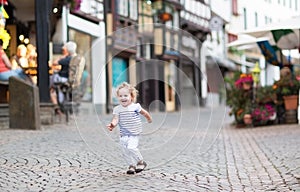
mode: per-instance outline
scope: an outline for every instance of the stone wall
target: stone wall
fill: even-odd
[[[54,107],[52,103],[41,103],[40,106],[40,114],[41,124],[44,125],[50,125],[54,124],[54,118],[55,114],[54,111]],[[3,129],[9,129],[9,105],[7,104],[0,104],[0,130]]]

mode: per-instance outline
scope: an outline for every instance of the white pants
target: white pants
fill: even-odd
[[[143,158],[138,148],[139,140],[139,136],[122,136],[120,139],[121,148],[122,150],[123,156],[125,160],[128,165],[132,165],[134,166],[136,165],[138,161],[143,160]]]

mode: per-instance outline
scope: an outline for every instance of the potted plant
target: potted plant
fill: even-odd
[[[251,76],[252,75],[247,74],[235,73],[234,77],[232,78],[225,78],[225,82],[227,83],[227,96],[226,101],[227,105],[231,108],[229,115],[234,115],[236,124],[238,125],[243,124],[245,124],[244,117],[245,117],[249,117],[245,119],[249,119],[250,114],[251,116],[251,110],[253,94],[252,86],[253,80]],[[244,86],[246,84],[251,86]]]
[[[255,105],[257,106],[253,109],[251,114],[253,122],[254,125],[258,126],[262,125],[266,125],[271,119],[271,118],[275,116],[275,113],[276,111],[273,105],[271,104],[258,104],[260,105]]]
[[[270,86],[259,87],[256,89],[255,94],[255,101],[256,103],[261,104],[271,103],[271,104],[275,103],[277,96],[276,98],[276,93],[274,89],[273,90],[273,86],[269,85]]]
[[[300,83],[292,74],[286,73],[285,75],[281,75],[281,76],[280,80],[276,81],[273,86],[273,87],[277,94],[279,104],[281,104],[283,100],[283,102],[286,110],[296,110],[298,106],[298,97],[300,85]]]

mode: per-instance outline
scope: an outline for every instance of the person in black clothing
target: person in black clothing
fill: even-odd
[[[68,81],[69,73],[69,67],[70,61],[72,58],[72,57],[77,55],[76,52],[77,46],[75,42],[71,41],[69,41],[64,45],[62,49],[63,51],[63,57],[60,58],[54,61],[53,66],[60,66],[61,69],[55,74],[53,76],[52,82],[55,83],[64,83]]]
[[[58,106],[58,102],[62,102],[64,98],[63,93],[60,92],[56,93],[54,86],[55,83],[64,83],[68,82],[69,74],[69,68],[70,62],[73,57],[77,55],[76,51],[77,47],[76,43],[72,41],[68,41],[62,48],[62,54],[64,55],[53,62],[52,67],[60,67],[60,69],[58,72],[54,72],[54,73],[50,78],[50,91],[52,103]],[[60,114],[59,107],[57,107],[56,112]],[[57,101],[57,95],[55,94],[58,94],[59,101]]]

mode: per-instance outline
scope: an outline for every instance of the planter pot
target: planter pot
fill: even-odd
[[[242,85],[244,90],[250,90],[252,85],[249,83],[243,83]]]
[[[253,124],[252,123],[252,118],[251,114],[245,114],[243,118],[244,124],[249,125]]]
[[[286,110],[285,115],[285,123],[290,124],[296,123],[298,122],[297,115],[297,110]]]
[[[286,110],[296,110],[298,107],[298,95],[292,95],[290,96],[283,96],[284,104]]]

